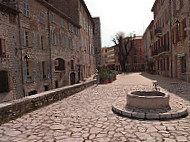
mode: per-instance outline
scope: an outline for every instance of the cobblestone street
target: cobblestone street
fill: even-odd
[[[132,90],[143,90],[153,88],[152,84],[156,80],[161,90],[167,91],[171,96],[171,101],[175,99],[183,103],[190,108],[190,84],[180,80],[161,77],[156,75],[151,75],[144,73],[132,73],[130,74],[122,74],[117,76],[117,80],[112,83],[105,85],[95,85],[83,91],[51,105],[39,109],[30,113],[24,115],[20,118],[11,121],[0,126],[0,141],[3,142],[92,142],[135,142],[186,142],[190,141],[190,116],[180,119],[165,121],[148,121],[131,119],[118,116],[112,112],[112,104],[121,97],[125,97],[127,91]]]

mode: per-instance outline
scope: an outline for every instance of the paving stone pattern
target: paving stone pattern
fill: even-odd
[[[111,84],[103,85],[93,86],[83,91],[58,102],[24,115],[20,118],[11,121],[0,126],[0,141],[3,142],[123,142],[186,142],[190,141],[190,116],[180,119],[165,121],[147,121],[131,119],[115,115],[111,109],[113,103],[121,97],[125,96],[127,91],[138,89],[144,90],[151,87],[153,82],[157,80],[160,87],[173,96],[171,98],[183,103],[189,107],[190,105],[190,84],[176,79],[172,79],[161,77],[160,76],[136,73],[131,74],[122,74],[117,76],[117,80]]]

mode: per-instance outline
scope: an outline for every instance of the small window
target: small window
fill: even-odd
[[[37,91],[35,90],[32,91],[27,94],[30,96],[37,94]]]
[[[30,16],[30,12],[29,5],[28,4],[24,2],[23,5],[23,14],[28,17]]]
[[[0,93],[8,92],[9,90],[8,77],[8,72],[6,71],[0,71]]]
[[[58,88],[59,86],[58,81],[55,81],[55,88]]]
[[[56,24],[56,17],[55,13],[52,13],[52,22],[55,22]]]
[[[49,85],[45,85],[44,87],[44,91],[49,91]]]
[[[63,59],[60,58],[56,59],[57,63],[56,61],[55,71],[64,71],[65,69],[65,61]]]
[[[71,70],[74,70],[74,60],[71,60]]]
[[[5,57],[6,55],[6,46],[5,39],[1,39],[0,37],[0,57]]]
[[[41,49],[45,49],[46,47],[46,37],[44,35],[40,37],[40,47]]]
[[[45,20],[44,13],[40,12],[40,23],[44,24],[45,22]]]

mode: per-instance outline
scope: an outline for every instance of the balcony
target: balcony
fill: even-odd
[[[164,45],[156,50],[152,51],[152,56],[160,55],[162,53],[169,51],[169,46],[168,45]]]
[[[157,27],[159,28],[155,29],[155,36],[159,37],[162,36],[162,31],[161,27]]]

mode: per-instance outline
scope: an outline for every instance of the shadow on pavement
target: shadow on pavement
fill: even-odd
[[[158,75],[153,75],[146,73],[142,72],[144,73],[139,74],[144,77],[152,80],[156,80],[158,85],[159,86],[164,89],[171,93],[175,94],[180,97],[190,102],[190,83],[186,82],[185,81],[173,78],[165,77]]]

